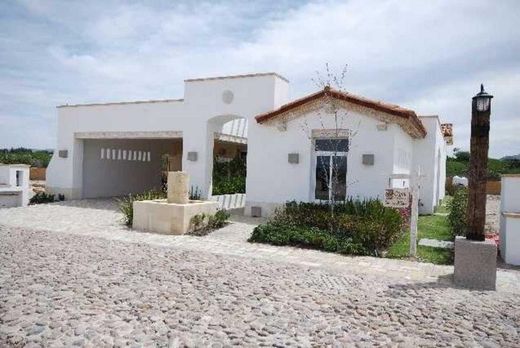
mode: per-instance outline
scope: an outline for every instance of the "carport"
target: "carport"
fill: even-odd
[[[75,138],[82,142],[83,151],[82,168],[82,198],[110,197],[126,195],[130,193],[138,193],[152,189],[160,189],[162,182],[162,172],[166,170],[182,170],[182,132],[91,132],[87,133],[76,133]]]

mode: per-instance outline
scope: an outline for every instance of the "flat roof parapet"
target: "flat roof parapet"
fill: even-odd
[[[164,99],[160,100],[153,100],[133,101],[111,102],[101,103],[97,103],[75,104],[65,104],[57,106],[56,108],[78,107],[93,106],[102,106],[119,105],[136,104],[159,103],[178,102],[182,102],[185,100],[183,99]]]
[[[269,72],[265,73],[254,73],[250,74],[234,75],[223,76],[211,77],[199,78],[185,79],[184,82],[192,82],[207,81],[214,80],[227,79],[248,78],[252,77],[271,76],[269,75],[275,76],[287,82],[289,82],[290,81],[286,78],[276,73],[272,72]]]

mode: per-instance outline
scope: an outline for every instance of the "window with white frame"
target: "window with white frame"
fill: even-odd
[[[342,201],[346,199],[347,179],[347,157],[349,142],[347,138],[318,138],[314,140],[314,150],[315,196],[315,200]]]

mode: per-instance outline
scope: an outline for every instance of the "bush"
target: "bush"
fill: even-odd
[[[245,193],[246,179],[246,160],[238,157],[226,162],[224,161],[219,161],[215,156],[213,168],[213,189],[212,191],[213,195],[231,194],[238,193]]]
[[[348,200],[348,201],[334,205],[334,210],[328,203],[306,203],[288,202],[284,209],[278,210],[268,223],[258,226],[254,231],[250,239],[251,242],[262,242],[277,245],[293,245],[349,254],[364,255],[380,255],[401,235],[402,221],[401,215],[397,210],[383,206],[381,202],[377,200],[360,201],[356,200]]]
[[[208,228],[212,229],[218,229],[224,227],[227,223],[230,217],[230,213],[225,210],[218,210],[215,215],[210,215],[208,219]]]
[[[449,212],[448,217],[448,223],[450,227],[453,237],[458,236],[466,236],[467,220],[467,212],[468,196],[468,192],[467,188],[461,188],[456,190],[453,196],[453,198],[448,204],[448,208]]]
[[[190,219],[191,230],[188,234],[199,236],[203,236],[208,234],[214,230],[224,227],[228,222],[230,215],[227,211],[223,210],[218,210],[215,215],[201,213],[194,216]]]
[[[53,194],[48,194],[44,192],[38,192],[30,199],[29,204],[34,205],[34,204],[51,203],[55,201],[55,195]]]
[[[119,207],[120,212],[123,214],[123,221],[125,225],[131,227],[133,222],[133,202],[136,201],[149,200],[158,199],[162,199],[166,198],[166,193],[162,191],[151,190],[143,193],[137,194],[130,194],[124,198],[118,199]]]

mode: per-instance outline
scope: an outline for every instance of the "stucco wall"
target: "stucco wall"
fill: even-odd
[[[26,206],[29,202],[30,197],[29,172],[29,165],[17,164],[8,165],[0,164],[0,207],[5,207]]]
[[[422,177],[420,180],[420,190],[419,195],[420,203],[419,212],[422,214],[429,214],[433,213],[440,200],[444,199],[445,193],[446,167],[446,144],[442,135],[438,116],[428,116],[420,118],[427,130],[427,135],[425,139],[415,140],[413,159],[413,167],[415,171],[420,166]]]
[[[201,188],[204,197],[209,197],[211,190],[211,169],[213,153],[213,132],[221,132],[225,123],[239,118],[247,119],[249,124],[255,115],[271,110],[280,103],[288,102],[287,89],[282,86],[288,83],[275,75],[268,74],[248,77],[198,80],[185,82],[184,100],[80,106],[67,106],[58,108],[58,137],[56,149],[48,169],[47,185],[50,191],[56,193],[65,193],[67,198],[81,198],[83,178],[83,141],[75,137],[76,132],[174,131],[182,133],[183,143],[182,168],[190,174],[192,183]],[[233,95],[232,102],[226,103],[223,98],[224,91],[231,91]],[[198,161],[188,161],[187,152],[198,152]],[[68,150],[68,158],[59,158],[58,150]],[[243,122],[239,131],[245,131],[247,124]]]
[[[289,200],[314,201],[314,153],[310,132],[314,129],[335,128],[332,117],[319,116],[317,110],[287,122],[286,131],[279,130],[276,121],[266,124],[251,123],[248,141],[248,170],[246,190],[247,194],[246,213],[250,213],[251,206],[261,206],[267,214],[276,206]],[[351,141],[350,148],[347,158],[347,195],[361,199],[383,197],[385,188],[389,187],[390,176],[397,172],[394,168],[394,156],[397,146],[411,151],[412,141],[404,138],[409,136],[396,125],[389,125],[386,130],[378,130],[379,120],[350,111],[343,119],[341,128],[351,129],[355,134]],[[374,165],[362,165],[362,154],[373,154],[375,158]],[[299,153],[299,164],[288,163],[288,153]],[[402,170],[409,171],[409,167]]]

